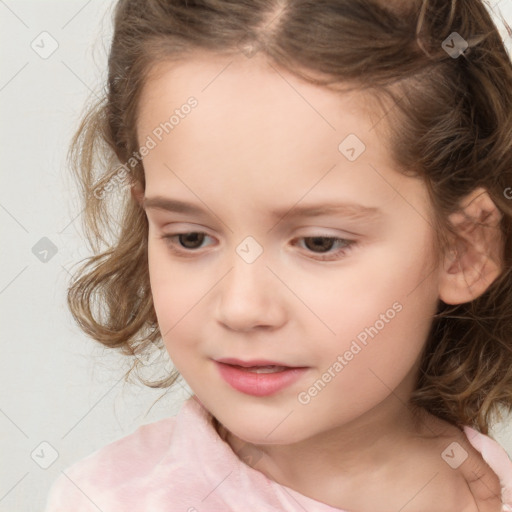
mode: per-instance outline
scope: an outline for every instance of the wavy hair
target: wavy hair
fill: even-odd
[[[79,268],[68,290],[68,305],[81,330],[98,342],[128,355],[144,354],[163,347],[150,290],[147,255],[147,220],[144,212],[128,191],[133,182],[146,186],[136,127],[139,97],[153,65],[163,60],[179,60],[198,52],[212,52],[227,56],[260,51],[274,64],[306,81],[335,90],[350,87],[370,92],[375,98],[388,98],[382,118],[389,135],[390,149],[399,169],[422,176],[435,208],[436,227],[440,238],[450,230],[448,215],[458,210],[461,199],[478,187],[484,187],[503,215],[500,224],[505,243],[504,269],[481,297],[453,307],[440,302],[426,345],[411,404],[455,425],[471,425],[487,435],[495,417],[512,410],[512,167],[512,65],[496,26],[481,0],[228,0],[119,0],[114,9],[114,31],[108,61],[108,81],[102,99],[89,107],[70,146],[69,160],[83,197],[85,234],[94,253]],[[180,375],[175,369],[160,380],[149,381],[139,377],[146,386],[169,389]],[[468,45],[453,56],[447,50],[454,46],[453,31]],[[141,368],[140,358],[134,358],[129,372]]]

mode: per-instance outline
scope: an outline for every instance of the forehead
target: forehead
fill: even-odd
[[[257,149],[258,144],[264,144],[270,154],[278,153],[278,145],[289,155],[291,147],[298,146],[295,152],[320,149],[324,152],[334,149],[338,156],[338,144],[349,132],[363,136],[380,116],[379,108],[369,95],[360,92],[338,93],[303,81],[286,71],[275,67],[257,54],[253,59],[204,54],[195,54],[192,58],[176,62],[162,62],[154,66],[148,76],[139,103],[138,129],[139,141],[154,129],[156,124],[164,122],[193,96],[198,104],[189,114],[180,115],[180,120],[172,130],[172,139],[208,133],[208,137],[202,137],[202,144],[213,145],[221,142],[226,149],[230,146],[240,147],[243,142],[246,150]]]
[[[339,93],[305,82],[290,74],[267,63],[256,55],[251,59],[240,57],[200,56],[186,61],[162,63],[153,68],[141,96],[137,128],[140,145],[157,131],[162,136],[144,159],[147,193],[154,194],[176,190],[192,199],[214,196],[216,190],[234,192],[229,198],[230,204],[261,203],[262,208],[287,205],[302,198],[324,201],[328,192],[331,198],[376,205],[390,201],[397,191],[381,177],[383,172],[395,168],[384,138],[373,128],[383,113],[376,109],[377,102],[368,101],[368,96],[358,92]],[[339,147],[348,137],[360,142],[365,151],[354,161],[350,161]],[[196,102],[195,108],[182,108],[192,96]],[[394,180],[404,179],[398,172]],[[171,127],[168,121],[172,116],[174,120]]]

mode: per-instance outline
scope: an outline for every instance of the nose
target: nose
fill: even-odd
[[[216,316],[218,321],[227,328],[234,331],[249,331],[257,329],[274,329],[283,325],[286,321],[286,309],[282,292],[279,281],[267,267],[262,257],[252,263],[248,263],[235,254],[232,268],[219,284]]]

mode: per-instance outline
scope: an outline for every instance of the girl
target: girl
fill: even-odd
[[[503,448],[487,434],[512,408],[512,65],[489,14],[480,0],[417,0],[386,2],[379,0],[120,0],[116,6],[106,98],[86,116],[73,142],[71,157],[84,191],[87,234],[98,254],[86,262],[69,291],[69,306],[82,329],[104,345],[137,355],[135,368],[164,346],[176,370],[148,386],[169,388],[181,374],[194,392],[176,416],[146,425],[74,464],[55,482],[48,499],[46,512],[207,511],[495,512],[512,509],[512,463]]]

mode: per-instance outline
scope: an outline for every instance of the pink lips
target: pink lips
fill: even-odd
[[[285,363],[267,360],[262,359],[258,359],[246,361],[241,360],[234,358],[220,358],[215,361],[222,363],[238,366],[246,367],[265,366],[284,366],[292,368],[291,366]]]
[[[279,362],[264,360],[259,360],[243,361],[232,358],[223,358],[215,361],[217,367],[222,378],[233,388],[243,393],[255,396],[267,396],[273,394],[290,385],[297,380],[307,371],[308,367],[291,367]],[[278,371],[271,373],[256,373],[243,368],[256,367],[264,367],[269,366],[284,367]]]

